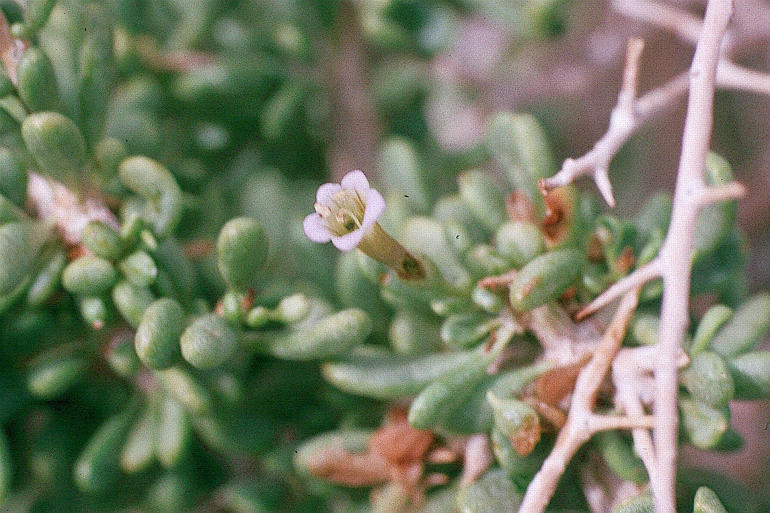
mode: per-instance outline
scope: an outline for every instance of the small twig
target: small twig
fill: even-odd
[[[644,409],[640,401],[636,390],[638,381],[637,370],[633,357],[637,348],[633,349],[626,348],[619,351],[613,364],[612,374],[616,392],[615,398],[617,406],[628,415],[638,416],[644,414]],[[657,482],[657,462],[652,437],[649,430],[644,428],[636,428],[632,430],[632,435],[635,452],[639,456],[646,468],[651,484]]]
[[[726,59],[722,59],[718,65],[716,81],[718,86],[723,89],[727,89],[740,90],[759,94],[770,95],[770,74],[760,72],[742,67]]]
[[[610,162],[629,137],[647,122],[672,106],[689,88],[688,74],[682,74],[635,100],[628,92],[635,89],[636,82],[635,77],[638,67],[638,57],[631,48],[635,43],[631,39],[627,53],[623,84],[616,107],[612,111],[609,128],[589,152],[577,159],[567,158],[558,173],[540,181],[541,190],[545,191],[566,185],[583,176],[591,175],[607,204],[614,207],[614,199],[608,173]],[[616,10],[632,18],[651,23],[674,33],[686,42],[696,44],[703,23],[694,15],[671,6],[645,0],[622,1],[616,0],[612,3]],[[734,63],[726,55],[730,52],[723,48],[720,54],[716,84],[720,88],[770,95],[770,74],[748,69]]]
[[[593,432],[597,432],[615,430],[652,429],[654,425],[654,416],[641,414],[629,414],[628,416],[620,415],[594,415],[590,417],[589,422],[590,427]]]
[[[608,288],[582,309],[575,315],[576,319],[581,320],[602,308],[629,291],[634,289],[660,276],[662,271],[661,266],[661,262],[659,258],[655,258],[644,266],[638,268],[628,275],[620,279]]]
[[[576,382],[566,423],[559,432],[553,449],[528,487],[518,513],[540,513],[544,511],[552,496],[561,477],[574,454],[598,429],[606,426],[606,420],[592,412],[599,389],[622,342],[626,329],[636,307],[639,293],[638,288],[625,295],[600,341],[591,359],[581,371]],[[648,425],[648,420],[643,417],[634,417],[634,422],[617,420],[621,423],[626,423],[626,427],[636,427],[640,424]]]
[[[639,61],[644,43],[638,39],[630,39],[628,45],[622,87],[618,97],[618,102],[612,112],[607,132],[598,140],[590,151],[578,159],[569,158],[565,160],[560,171],[551,177],[541,180],[540,187],[544,191],[567,185],[582,176],[592,174],[597,187],[608,204],[614,207],[614,198],[608,176],[608,171],[611,160],[630,136],[650,119],[671,107],[687,91],[688,81],[685,73],[636,99],[636,92]]]
[[[652,24],[671,32],[687,43],[693,44],[697,43],[702,23],[698,17],[690,13],[664,3],[645,0],[613,0],[612,5],[613,9],[630,18]]]

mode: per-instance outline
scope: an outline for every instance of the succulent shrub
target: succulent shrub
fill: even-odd
[[[319,185],[334,142],[327,132],[335,117],[319,69],[330,31],[351,19],[366,42],[391,58],[405,52],[431,56],[447,45],[453,22],[465,12],[498,20],[516,44],[560,35],[567,20],[566,2],[363,2],[354,12],[333,2],[100,1],[0,1],[0,217],[0,507],[13,511],[455,512],[514,512],[575,424],[578,396],[588,422],[546,501],[548,511],[589,511],[587,468],[604,477],[614,513],[653,511],[649,472],[636,435],[651,427],[652,377],[663,285],[651,280],[615,309],[585,310],[611,287],[657,258],[668,232],[672,199],[662,192],[630,220],[604,213],[595,196],[574,186],[546,187],[543,181],[558,171],[548,136],[535,115],[502,111],[490,116],[479,144],[453,153],[417,135],[425,120],[413,120],[414,106],[463,94],[428,82],[417,70],[388,62],[378,69],[373,97],[394,134],[384,138],[372,169],[352,170],[336,184]],[[770,397],[770,353],[755,348],[770,329],[770,295],[745,293],[745,245],[732,198],[705,207],[696,222],[691,295],[708,299],[708,309],[693,318],[680,356],[678,402],[681,440],[704,450],[731,451],[741,448],[741,436],[730,428],[730,401]],[[683,468],[676,484],[680,511],[760,513],[762,505],[722,476]],[[715,152],[706,158],[706,182],[713,187],[733,181],[730,164]],[[605,362],[592,387],[584,383]]]

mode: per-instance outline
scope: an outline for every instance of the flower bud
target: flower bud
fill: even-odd
[[[505,203],[505,198],[500,186],[493,181],[487,172],[480,170],[471,170],[461,173],[457,179],[461,198],[468,206],[475,216],[488,230],[493,231],[499,227],[507,218]]]
[[[580,250],[572,248],[565,248],[546,253],[533,259],[519,271],[510,287],[510,298],[513,308],[518,311],[526,311],[557,299],[575,282],[582,271],[584,256]]]
[[[46,54],[40,48],[32,47],[24,52],[17,65],[17,88],[20,97],[31,112],[48,111],[58,110],[60,102],[56,76],[51,62]]]
[[[257,221],[244,217],[229,220],[221,230],[217,240],[217,257],[218,269],[227,283],[232,287],[238,290],[245,290],[253,286],[260,276],[258,272],[267,257],[268,243],[264,229]]]
[[[32,366],[27,377],[27,386],[32,395],[45,400],[54,398],[60,395],[83,377],[86,367],[86,361],[81,356],[67,356],[65,357],[47,357]]]
[[[757,351],[755,352],[749,352],[738,356],[728,363],[730,370],[735,381],[735,396],[739,399],[760,399],[770,397],[770,351]]]
[[[185,329],[180,338],[181,353],[184,359],[196,368],[207,369],[218,367],[231,358],[237,348],[238,340],[238,333],[222,318],[213,314],[208,314],[194,320],[192,324]]]
[[[347,309],[324,318],[308,328],[296,330],[286,335],[280,335],[269,343],[269,352],[279,358],[293,360],[302,360],[325,359],[345,353],[353,347],[362,343],[371,333],[372,325],[371,320],[367,314],[361,310],[355,309]]]
[[[495,427],[510,439],[514,448],[521,457],[529,455],[540,440],[541,430],[539,417],[532,407],[525,403],[515,399],[500,398],[491,391],[486,396],[488,402],[493,407]]]
[[[189,417],[180,404],[171,397],[165,396],[161,399],[158,409],[158,419],[153,441],[156,455],[161,465],[167,468],[174,467],[186,453],[192,438],[192,428]]]
[[[125,280],[121,280],[112,288],[112,296],[113,302],[121,315],[131,326],[135,328],[139,326],[145,311],[152,303],[155,299],[154,295],[148,288],[142,287],[138,287]]]
[[[545,251],[545,241],[542,233],[537,227],[529,223],[515,221],[504,223],[497,231],[495,237],[497,253],[517,269],[522,267],[531,260]]]
[[[151,224],[156,234],[162,237],[171,234],[182,216],[182,192],[172,174],[160,163],[147,157],[136,156],[125,159],[119,166],[119,177],[124,186],[141,196],[145,201],[143,218]]]
[[[692,357],[689,366],[681,374],[681,380],[692,396],[696,400],[718,409],[726,406],[733,397],[735,390],[735,385],[725,362],[718,354],[708,351],[703,351]]]
[[[153,369],[162,369],[170,367],[176,363],[180,355],[180,338],[182,334],[184,323],[184,312],[178,302],[169,298],[161,298],[149,305],[145,311],[137,328],[134,342],[137,355],[144,364]]]
[[[486,137],[486,145],[497,161],[501,164],[514,188],[526,191],[530,198],[535,201],[541,201],[537,185],[538,180],[553,174],[555,166],[546,135],[535,118],[528,114],[517,114],[506,112],[501,112],[494,117],[489,126]]]
[[[89,255],[85,255],[71,262],[65,268],[62,275],[62,284],[67,291],[80,296],[96,296],[106,291],[114,284],[117,277],[117,272],[109,261],[99,257]]]
[[[28,175],[27,172],[18,161],[11,151],[6,148],[0,148],[0,194],[9,200],[18,207],[23,207],[26,199]]]
[[[524,496],[509,477],[504,469],[497,468],[487,471],[477,480],[460,488],[457,494],[456,505],[456,513],[500,513],[518,511]]]
[[[696,492],[694,500],[693,513],[727,513],[727,511],[720,501],[716,494],[710,489],[706,487],[700,487]]]
[[[740,305],[731,318],[711,339],[710,346],[713,350],[723,356],[733,356],[749,350],[758,342],[764,338],[770,329],[770,293],[760,293],[750,298]]]
[[[354,353],[342,360],[322,364],[322,373],[325,379],[341,390],[349,393],[382,400],[391,400],[418,393],[430,383],[469,360],[476,352],[435,353],[424,356],[400,356],[373,351]]]

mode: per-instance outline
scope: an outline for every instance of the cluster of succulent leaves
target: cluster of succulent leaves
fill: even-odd
[[[596,296],[612,282],[655,256],[666,230],[670,201],[660,195],[633,222],[602,215],[593,197],[568,187],[543,204],[535,182],[556,170],[545,136],[532,116],[503,113],[492,119],[484,145],[460,156],[446,157],[428,141],[394,137],[384,142],[379,160],[389,206],[381,223],[432,270],[426,283],[406,283],[363,255],[313,245],[302,233],[302,218],[311,207],[314,187],[307,177],[322,177],[330,104],[323,86],[307,69],[317,65],[322,41],[341,15],[335,2],[282,3],[149,0],[75,1],[27,0],[25,10],[12,0],[0,2],[12,34],[28,43],[17,64],[17,85],[0,76],[0,504],[14,511],[184,511],[199,507],[238,512],[370,511],[369,491],[332,486],[309,474],[302,462],[328,439],[360,447],[380,424],[388,405],[414,395],[408,422],[443,437],[482,432],[491,435],[497,463],[474,483],[458,489],[459,464],[441,465],[451,483],[431,491],[417,511],[513,511],[554,439],[545,431],[527,456],[520,456],[510,441],[522,422],[538,415],[518,395],[552,364],[538,359],[538,345],[533,333],[518,335],[509,343],[524,355],[490,376],[486,370],[497,354],[483,351],[504,315],[546,307],[566,311]],[[729,425],[729,400],[770,395],[770,355],[751,349],[767,330],[769,299],[763,295],[744,301],[742,239],[735,227],[734,203],[713,206],[699,227],[692,294],[715,293],[721,303],[705,313],[687,346],[692,363],[682,374],[681,408],[683,439],[705,449],[732,450],[741,444]],[[562,30],[564,13],[561,0],[521,3],[468,0],[461,5],[397,1],[362,3],[360,24],[366,40],[385,52],[430,55],[445,45],[458,12],[473,11],[500,18],[518,37],[551,36]],[[76,244],[63,238],[52,220],[35,218],[25,202],[30,175],[58,180],[82,198],[97,197],[118,215],[88,222]],[[407,136],[423,132],[413,115],[428,86],[414,70],[385,65],[379,72],[374,97],[393,130]],[[682,511],[720,512],[720,500],[702,484],[712,487],[732,513],[760,508],[721,476],[681,473]],[[642,483],[647,479],[627,437],[608,432],[591,444],[621,478]],[[647,286],[626,343],[654,344],[660,286]],[[571,467],[553,508],[587,509]],[[179,70],[163,59],[193,47],[215,60]],[[520,270],[510,288],[493,291],[475,285],[480,278]],[[708,167],[711,181],[727,180],[730,166],[714,155]],[[618,511],[647,511],[650,495],[640,495]],[[510,193],[514,191],[530,217],[511,215]],[[392,511],[382,499],[376,511]]]
[[[461,512],[515,511],[530,480],[539,469],[555,439],[553,432],[538,429],[532,444],[531,426],[549,423],[526,399],[527,387],[556,365],[541,357],[535,331],[515,336],[510,344],[520,354],[489,375],[488,368],[500,354],[489,346],[511,315],[518,318],[536,310],[553,331],[560,330],[566,313],[573,313],[620,278],[656,257],[667,229],[672,200],[665,194],[654,196],[632,221],[601,214],[594,198],[569,186],[541,198],[536,180],[556,172],[545,135],[532,115],[501,113],[492,118],[484,144],[488,160],[478,164],[487,168],[467,170],[459,174],[457,193],[431,198],[431,179],[411,145],[400,138],[384,144],[381,157],[384,176],[392,181],[384,225],[414,254],[421,256],[433,273],[425,283],[405,282],[361,253],[341,256],[336,275],[337,292],[344,305],[358,305],[379,320],[386,314],[389,322],[373,328],[389,344],[369,343],[348,352],[347,346],[322,364],[323,377],[347,393],[392,402],[412,398],[408,418],[411,426],[448,436],[489,433],[497,465],[474,484],[459,487],[454,505]],[[741,436],[729,428],[729,401],[770,396],[770,352],[751,350],[770,331],[770,295],[760,294],[747,298],[742,284],[743,242],[735,224],[736,202],[724,202],[701,213],[694,256],[693,297],[709,292],[714,305],[699,319],[693,319],[694,330],[685,347],[691,363],[681,372],[680,410],[683,442],[704,449],[731,451],[741,447]],[[643,485],[649,477],[628,436],[612,430],[596,435],[588,451],[598,451],[611,471],[623,479]],[[718,490],[730,511],[759,511],[760,505],[721,477],[711,480],[701,470],[680,471],[680,511],[692,511],[695,485],[706,483]],[[661,286],[656,280],[645,286],[624,344],[630,347],[657,344]],[[587,508],[579,488],[578,465],[569,467],[550,507],[554,510]],[[355,439],[362,434],[346,425],[342,431],[311,440],[298,462],[305,466],[325,440],[334,445],[337,437]],[[706,159],[709,183],[723,183],[733,177],[726,161],[714,153]],[[616,512],[652,511],[652,500],[648,492],[617,506]],[[517,270],[509,285],[495,288],[482,283],[486,277],[502,275]],[[429,495],[424,511],[444,511],[446,492]],[[695,511],[722,511],[721,506],[708,506],[696,499]],[[711,497],[713,492],[704,488],[697,496]],[[503,171],[505,182],[494,171]]]

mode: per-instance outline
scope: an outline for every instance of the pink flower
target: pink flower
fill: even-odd
[[[321,243],[332,242],[339,250],[347,252],[357,247],[366,234],[370,231],[384,211],[385,201],[379,192],[371,187],[364,173],[355,169],[344,176],[340,184],[327,183],[320,186],[316,194],[315,213],[308,215],[303,222],[304,231],[308,238],[314,242]]]
[[[355,170],[343,177],[340,184],[328,183],[321,185],[316,193],[315,213],[308,215],[303,222],[304,231],[308,238],[314,242],[321,243],[332,242],[337,249],[347,252],[357,248],[370,257],[394,269],[401,278],[412,280],[425,278],[425,269],[422,263],[414,257],[399,243],[383,230],[377,221],[385,210],[385,201],[378,191],[370,187],[367,179],[361,171]]]

